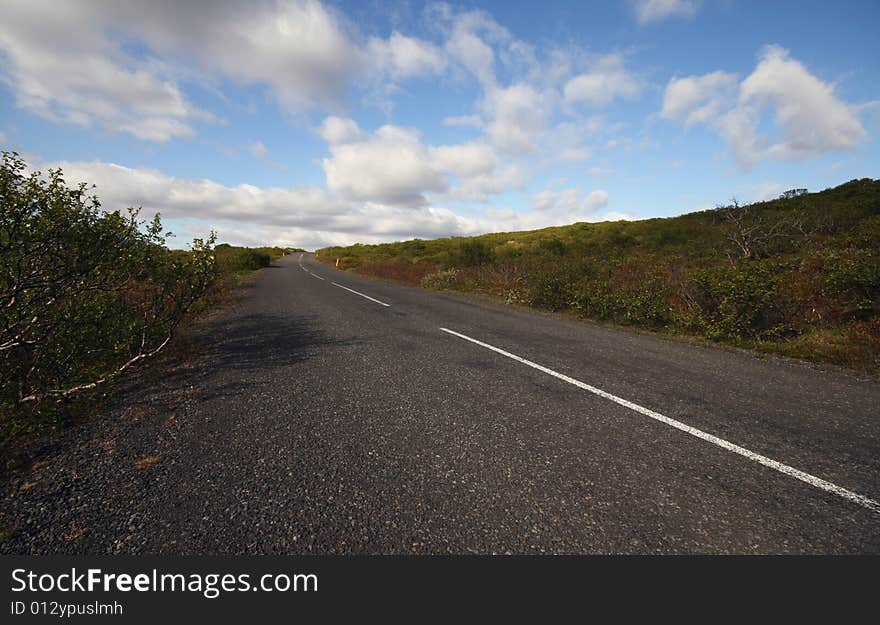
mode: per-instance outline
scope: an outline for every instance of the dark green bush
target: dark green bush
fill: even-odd
[[[571,308],[573,299],[573,287],[569,280],[561,276],[545,273],[533,277],[528,287],[528,297],[532,306],[552,311],[559,311]]]
[[[825,257],[825,265],[826,277],[825,292],[833,298],[843,309],[842,314],[848,317],[865,319],[878,314],[878,302],[880,302],[880,249],[847,249],[845,250],[831,250]]]
[[[709,338],[736,339],[766,339],[789,335],[793,329],[788,322],[794,304],[785,300],[779,284],[792,272],[789,264],[775,260],[741,262],[735,265],[722,265],[697,271],[692,277],[698,309],[693,320]]]
[[[571,306],[583,317],[620,322],[621,323],[651,327],[662,327],[671,323],[671,312],[668,302],[668,286],[661,278],[654,276],[635,282],[595,280],[581,287],[573,297]]]
[[[216,272],[211,239],[194,241],[191,253],[171,252],[166,248],[158,215],[149,223],[137,220],[137,210],[102,212],[98,198],[88,196],[86,185],[67,187],[60,170],[27,174],[26,165],[15,153],[4,153],[0,175],[0,378],[0,427],[6,435],[31,423],[27,418],[58,412],[58,404],[94,390],[164,348],[189,310],[213,282]]]
[[[583,286],[578,290],[573,299],[573,307],[582,317],[600,320],[611,320],[616,318],[619,310],[616,299],[610,291],[607,282],[599,280],[595,280]]]
[[[470,239],[462,242],[459,249],[459,263],[464,267],[478,267],[490,263],[494,258],[493,252],[486,242],[480,239]]]
[[[541,253],[558,256],[564,256],[567,249],[565,243],[557,237],[553,237],[548,239],[541,239],[538,243],[538,252]]]
[[[218,266],[221,272],[242,272],[253,271],[270,265],[271,259],[270,253],[262,251],[258,249],[236,247],[225,244],[221,244],[216,247],[216,258]]]
[[[671,317],[671,310],[668,302],[667,285],[660,276],[648,276],[623,293],[626,295],[622,300],[622,309],[623,319],[628,323],[636,325],[644,325],[650,327],[662,327],[670,323]]]

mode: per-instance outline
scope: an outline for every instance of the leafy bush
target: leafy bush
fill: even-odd
[[[573,299],[573,309],[577,311],[580,316],[600,320],[610,320],[617,317],[618,305],[606,282],[597,280],[580,287]]]
[[[158,215],[149,223],[137,220],[137,210],[102,212],[98,198],[88,196],[86,184],[68,188],[60,170],[27,174],[26,164],[16,154],[4,152],[0,174],[0,369],[0,424],[6,435],[29,424],[27,417],[57,412],[56,405],[99,387],[164,348],[193,305],[208,289],[216,276],[212,237],[194,241],[191,252],[170,252],[166,247]]]
[[[242,272],[253,271],[270,265],[272,257],[269,252],[264,251],[257,249],[237,247],[226,244],[221,244],[216,246],[215,250],[218,269],[223,272]]]
[[[667,284],[660,275],[650,275],[635,283],[631,283],[630,287],[624,291],[620,303],[622,319],[617,319],[631,324],[659,328],[669,324],[671,320],[671,310],[668,302],[669,298]]]
[[[573,299],[573,292],[571,283],[562,276],[548,273],[538,275],[531,281],[528,291],[528,298],[532,306],[552,311],[561,311],[571,307]]]
[[[479,239],[470,239],[462,242],[459,250],[460,258],[460,264],[465,267],[478,267],[489,263],[493,260],[494,256],[493,252],[485,242]]]
[[[878,301],[880,301],[880,253],[875,249],[849,249],[840,251],[832,250],[825,257],[826,268],[825,289],[843,308],[842,315],[858,318],[866,318],[878,314]]]
[[[733,265],[722,265],[696,272],[692,280],[697,289],[696,300],[698,308],[695,321],[705,332],[709,338],[742,339],[766,339],[790,334],[793,329],[788,322],[791,305],[785,299],[779,287],[791,268],[787,264],[776,261],[752,261]]]
[[[566,252],[566,246],[563,241],[556,237],[552,237],[547,239],[541,239],[538,243],[538,250],[543,253],[558,256],[564,256]]]
[[[634,283],[612,283],[602,280],[596,280],[580,288],[573,297],[572,306],[581,316],[595,319],[615,321],[621,323],[659,328],[668,325],[671,321],[671,310],[668,303],[667,286],[658,276]]]

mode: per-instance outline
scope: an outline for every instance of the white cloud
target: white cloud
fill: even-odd
[[[443,72],[446,65],[445,54],[431,43],[395,32],[387,39],[372,37],[361,43],[355,24],[350,24],[342,14],[316,0],[271,0],[195,3],[174,3],[172,10],[149,10],[149,4],[127,0],[126,24],[141,24],[132,27],[157,49],[194,59],[205,69],[242,83],[268,85],[285,110],[292,111],[337,105],[354,82],[400,80]]]
[[[480,11],[456,12],[450,5],[440,4],[429,9],[430,20],[446,38],[444,46],[453,72],[462,70],[475,78],[482,91],[474,115],[452,116],[444,119],[444,124],[450,126],[469,126],[484,130],[486,141],[499,152],[514,159],[535,158],[544,153],[555,162],[580,162],[589,157],[592,151],[583,141],[596,131],[588,128],[595,120],[577,125],[577,135],[566,135],[563,146],[559,144],[560,135],[552,125],[560,113],[579,118],[571,105],[584,103],[602,107],[618,98],[635,98],[641,91],[641,82],[625,67],[623,55],[616,53],[600,56],[590,55],[579,49],[553,47],[542,54],[532,45],[516,39],[487,14]],[[588,70],[572,78],[572,68],[586,63]],[[559,92],[567,83],[566,100]]]
[[[463,179],[470,178],[490,173],[498,166],[498,158],[490,147],[481,143],[473,142],[464,144],[448,146],[442,146],[430,149],[430,154],[433,164],[438,170],[451,173]]]
[[[494,84],[495,79],[493,70],[494,58],[493,50],[477,36],[471,33],[456,33],[453,38],[448,41],[446,47],[451,56],[460,62],[478,78],[483,84],[488,85]]]
[[[1,144],[5,143],[7,138],[5,134],[1,130],[0,133],[0,144]]]
[[[536,194],[532,196],[533,203],[533,207],[538,210],[547,210],[555,206],[558,195],[555,191],[548,190]]]
[[[519,189],[523,187],[527,176],[522,167],[516,164],[500,165],[493,170],[463,178],[459,178],[458,185],[449,189],[444,196],[451,199],[473,201],[486,201],[492,196],[514,189]],[[438,196],[438,200],[444,197]]]
[[[160,141],[193,135],[192,120],[206,117],[188,102],[175,82],[135,62],[107,40],[99,30],[105,22],[100,18],[98,8],[65,3],[18,0],[5,3],[0,28],[0,51],[5,56],[0,79],[13,89],[17,105],[50,120],[87,127],[99,126],[147,140]]]
[[[639,79],[626,68],[623,54],[594,55],[574,47],[555,47],[541,51],[527,43],[516,39],[488,15],[478,11],[458,13],[450,5],[435,5],[429,12],[431,20],[446,37],[445,49],[449,57],[451,70],[462,70],[475,78],[483,93],[476,103],[475,114],[448,117],[443,120],[446,126],[470,126],[484,131],[481,141],[487,143],[504,161],[491,176],[484,176],[478,185],[475,180],[449,191],[449,197],[482,197],[485,190],[498,188],[505,183],[521,187],[537,163],[541,166],[582,162],[593,156],[594,150],[590,142],[600,134],[608,132],[614,125],[597,116],[585,117],[574,108],[579,104],[603,106],[617,99],[637,97],[642,89]],[[572,77],[573,68],[579,68],[581,73]]]
[[[444,48],[454,67],[462,68],[476,79],[482,90],[482,96],[477,103],[477,115],[447,117],[443,122],[450,126],[470,126],[483,129],[489,143],[496,149],[517,155],[534,152],[556,106],[552,88],[548,89],[537,83],[542,73],[533,47],[512,37],[510,33],[482,11],[455,13],[451,6],[440,4],[431,8],[431,19],[446,36]],[[513,78],[506,87],[495,73],[504,69]]]
[[[653,22],[657,22],[672,17],[690,17],[696,14],[700,4],[698,0],[635,0],[633,4],[637,20],[641,24],[647,24]]]
[[[837,150],[854,148],[868,137],[857,115],[857,107],[845,103],[836,96],[833,84],[826,83],[815,77],[785,50],[777,46],[768,46],[763,51],[755,70],[739,84],[737,98],[733,99],[735,84],[733,75],[722,72],[671,80],[667,86],[661,115],[689,126],[698,123],[704,123],[716,129],[726,140],[738,164],[745,170],[764,159],[796,159],[809,157]],[[768,136],[763,129],[772,120],[776,136]],[[773,117],[766,118],[770,111]]]
[[[557,210],[569,214],[575,213],[582,214],[591,214],[606,206],[609,201],[609,194],[603,190],[594,190],[582,197],[580,190],[572,188],[559,191],[547,190],[532,196],[534,209],[542,211]]]
[[[249,152],[256,158],[261,158],[265,157],[268,152],[268,150],[264,144],[259,141],[249,143],[248,148]]]
[[[760,121],[754,112],[738,107],[732,109],[714,123],[726,141],[734,157],[741,169],[748,170],[759,160],[764,152],[763,145],[767,142],[758,135],[758,125]]]
[[[351,119],[330,116],[324,119],[318,131],[321,137],[329,144],[340,144],[355,141],[361,138],[362,132],[357,123]]]
[[[210,180],[178,178],[153,169],[127,168],[110,162],[55,162],[46,167],[61,167],[68,183],[86,182],[95,183],[103,206],[111,211],[129,206],[143,206],[145,217],[160,211],[164,220],[196,220],[204,224],[205,230],[226,224],[224,228],[229,237],[250,238],[251,242],[282,242],[295,244],[318,237],[326,244],[344,242],[392,240],[413,237],[432,237],[471,233],[478,230],[478,222],[460,217],[447,209],[431,207],[401,207],[372,202],[349,201],[318,187],[264,188],[246,184],[230,187]],[[299,238],[285,238],[284,232],[297,232]]]
[[[481,105],[490,120],[485,131],[492,144],[503,150],[515,153],[527,153],[535,150],[537,141],[546,128],[548,119],[552,110],[552,104],[549,100],[547,94],[541,92],[532,85],[524,83],[518,83],[506,88],[491,87],[486,93]]]
[[[366,52],[371,58],[370,63],[375,67],[383,67],[394,79],[398,79],[435,74],[441,74],[446,66],[446,59],[442,51],[430,43],[414,38],[405,36],[395,31],[388,39],[371,38]]]
[[[427,203],[424,193],[432,191],[444,191],[447,187],[447,180],[432,164],[428,150],[421,142],[418,131],[387,125],[377,130],[373,136],[359,142],[331,145],[331,156],[323,160],[328,189],[352,199],[403,205],[423,205]]]
[[[832,84],[825,83],[815,77],[799,62],[790,58],[788,51],[776,46],[766,48],[756,69],[741,85],[736,115],[729,128],[725,125],[728,138],[741,162],[752,162],[761,158],[802,158],[838,149],[853,148],[868,137],[852,107],[837,98]],[[774,109],[774,120],[781,134],[776,142],[762,138],[755,142],[747,132],[744,141],[740,143],[741,123],[749,124],[753,133],[757,132],[761,112],[769,108]]]
[[[609,194],[603,190],[594,190],[582,198],[578,199],[576,195],[572,195],[570,199],[566,199],[566,204],[562,207],[567,210],[592,213],[608,205],[609,199]]]
[[[357,137],[344,141],[329,141],[330,156],[322,161],[328,188],[332,192],[350,199],[396,205],[426,206],[431,193],[454,199],[484,200],[489,196],[522,185],[524,178],[522,171],[515,165],[503,165],[491,145],[478,141],[455,145],[432,146],[424,144],[416,130],[386,124],[367,138],[359,133]],[[335,138],[333,132],[324,134]]]
[[[348,35],[342,18],[316,0],[298,0],[282,2],[174,3],[172,8],[130,1],[115,9],[121,23],[141,36],[156,50],[192,59],[205,69],[241,83],[268,85],[284,109],[294,110],[333,103],[341,97],[364,60],[361,52]]]
[[[454,15],[450,6],[438,4],[433,7],[433,21],[446,32],[445,50],[449,57],[467,70],[487,89],[496,85],[495,64],[495,54],[492,45],[507,41],[511,40],[508,31],[499,25],[486,13],[479,11],[470,11]]]
[[[564,87],[564,95],[566,103],[570,105],[585,103],[598,107],[605,106],[611,103],[614,99],[621,98],[630,99],[636,97],[640,92],[640,85],[637,79],[625,68],[622,56],[618,54],[610,54],[599,59],[588,72],[577,75],[566,83]]]
[[[8,0],[10,19],[0,23],[0,47],[10,61],[0,71],[22,105],[53,119],[162,141],[192,135],[207,116],[192,104],[186,90],[193,82],[219,91],[231,83],[260,87],[290,113],[305,111],[317,123],[311,130],[327,142],[324,187],[268,188],[175,178],[154,170],[121,168],[104,163],[70,164],[109,182],[110,198],[136,198],[176,216],[245,225],[254,238],[261,232],[288,232],[325,241],[374,240],[383,237],[435,236],[566,223],[623,213],[601,213],[610,203],[607,191],[567,188],[576,182],[548,183],[550,190],[532,196],[533,212],[505,209],[468,205],[465,218],[453,212],[463,202],[503,201],[494,197],[526,186],[532,174],[565,163],[581,163],[576,169],[599,177],[611,171],[582,163],[593,156],[607,164],[603,151],[618,146],[629,151],[639,149],[641,137],[626,136],[611,104],[638,97],[647,86],[622,53],[597,55],[575,47],[537,48],[517,39],[482,11],[461,12],[447,5],[433,5],[431,42],[394,31],[386,38],[365,36],[336,9],[315,0],[232,0],[202,4],[124,0],[98,6],[87,2],[75,10],[43,0]],[[666,87],[660,116],[687,126],[706,124],[725,138],[743,167],[765,158],[795,158],[855,144],[865,136],[855,108],[838,100],[832,85],[821,82],[779,48],[769,48],[746,81],[724,72],[673,78]],[[361,129],[342,107],[352,87],[388,98],[402,90],[401,80],[442,76],[443,86],[475,88],[473,107],[447,111],[473,113],[443,118],[445,126],[475,128],[470,141],[451,146],[428,141],[416,130],[395,125]],[[639,2],[648,22],[696,11],[696,2]],[[244,147],[260,159],[269,154],[264,143],[255,142]],[[59,42],[52,54],[33,41]]]
[[[87,182],[97,184],[96,192],[109,211],[131,206],[143,206],[146,213],[161,212],[164,217],[177,218],[218,219],[282,225],[294,222],[310,223],[310,219],[319,217],[325,211],[331,214],[336,210],[342,211],[342,205],[330,201],[326,192],[318,187],[308,187],[292,189],[273,188],[263,189],[245,184],[230,188],[210,180],[176,178],[154,169],[125,167],[117,164],[96,161],[55,162],[47,167],[61,167],[68,183]]]
[[[591,157],[593,152],[590,142],[598,135],[607,129],[601,119],[597,117],[592,117],[585,119],[578,119],[574,121],[563,121],[548,130],[544,135],[544,143],[545,153],[542,157],[542,161],[549,165],[579,163],[584,161]]]
[[[508,209],[494,209],[486,211],[486,219],[484,223],[489,227],[480,231],[503,232],[539,229],[554,226],[568,225],[575,222],[598,222],[611,220],[632,219],[633,215],[628,213],[616,212],[573,214],[557,210],[534,211],[526,213],[519,212]]]
[[[211,229],[218,230],[221,241],[250,245],[271,244],[300,246],[310,249],[332,245],[394,241],[403,239],[466,235],[567,224],[576,221],[594,221],[628,217],[617,213],[598,213],[608,202],[608,194],[600,189],[584,195],[574,188],[552,193],[549,204],[536,211],[522,212],[504,208],[487,209],[483,216],[463,216],[443,206],[415,206],[349,199],[319,187],[259,187],[247,184],[228,186],[211,180],[174,177],[154,169],[129,167],[97,161],[47,163],[42,169],[61,167],[69,184],[84,182],[97,184],[96,191],[107,211],[142,205],[145,218],[161,212],[165,224],[179,235],[172,243],[182,247],[192,237],[205,235]]]
[[[360,44],[355,29],[340,14],[316,0],[272,0],[216,2],[145,2],[118,0],[111,3],[55,2],[51,0],[10,0],[4,3],[0,32],[0,52],[5,56],[0,78],[12,88],[19,106],[56,122],[125,132],[143,140],[162,141],[194,135],[194,122],[212,118],[192,105],[179,84],[183,80],[215,85],[219,79],[246,85],[266,85],[286,112],[337,105],[354,82],[374,83],[442,72],[446,64],[445,54],[433,44],[395,32],[387,39],[372,38]]]
[[[705,123],[716,118],[721,110],[729,106],[737,85],[736,74],[716,71],[705,75],[671,79],[665,91],[661,115],[666,118],[680,122],[689,127],[697,123]]]

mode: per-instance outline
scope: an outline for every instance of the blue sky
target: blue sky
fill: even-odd
[[[142,205],[145,217],[159,211],[177,246],[214,228],[223,241],[244,244],[271,243],[306,247],[504,231],[584,221],[673,215],[710,207],[734,197],[746,201],[770,198],[794,186],[818,190],[859,177],[876,177],[880,163],[880,38],[876,37],[880,6],[877,2],[748,2],[737,0],[638,0],[615,2],[319,2],[315,0],[244,2],[64,2],[6,0],[0,29],[0,145],[21,152],[34,168],[62,167],[70,181],[95,182],[106,209]]]

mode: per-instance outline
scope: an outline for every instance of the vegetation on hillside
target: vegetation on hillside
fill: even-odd
[[[299,248],[290,248],[268,247],[250,248],[233,246],[225,243],[215,245],[214,251],[218,269],[221,274],[232,274],[247,273],[270,265],[271,261],[287,253],[305,251]]]
[[[4,442],[20,433],[58,424],[93,401],[109,384],[166,348],[180,326],[208,301],[210,295],[240,273],[264,266],[282,250],[271,248],[252,250],[221,245],[214,249],[214,235],[194,241],[189,251],[169,250],[158,215],[149,223],[138,219],[138,210],[105,212],[86,186],[68,187],[60,170],[30,173],[17,154],[3,152],[0,170],[0,387],[0,441]]]
[[[318,251],[318,259],[364,274],[422,287],[494,294],[507,302],[553,311],[570,311],[586,318],[703,337],[720,342],[837,364],[875,373],[880,372],[880,180],[860,179],[817,193],[794,189],[774,200],[748,205],[734,202],[716,209],[669,218],[626,222],[582,223],[527,232],[495,233],[476,237],[410,241],[388,244],[328,248]]]

